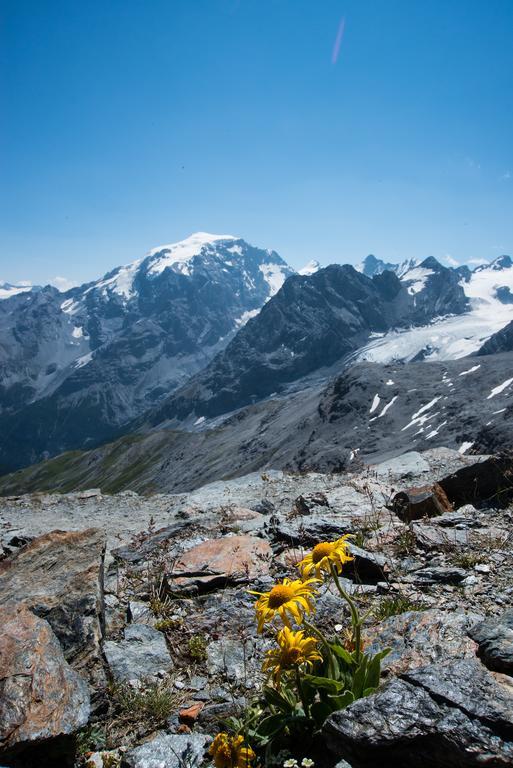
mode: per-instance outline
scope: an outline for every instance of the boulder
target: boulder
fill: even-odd
[[[23,604],[0,606],[0,711],[0,762],[38,747],[42,750],[41,754],[59,747],[58,741],[64,752],[68,751],[69,744],[65,737],[87,724],[90,712],[90,701],[87,683],[66,661],[59,643],[48,622],[36,616]]]
[[[428,485],[412,487],[397,493],[392,500],[392,506],[394,511],[402,521],[408,523],[414,520],[418,520],[426,517],[430,518],[438,516],[451,511],[452,507],[444,491],[440,485],[436,483],[433,485]]]
[[[104,652],[113,678],[116,682],[148,679],[156,676],[160,673],[168,671],[173,665],[166,643],[164,635],[152,627],[141,624],[131,624],[126,627],[123,640],[117,641],[105,641],[104,646]]]
[[[424,611],[410,611],[387,619],[365,631],[365,638],[369,644],[368,651],[375,652],[386,647],[391,648],[391,652],[382,662],[383,670],[394,675],[450,657],[463,658],[475,658],[477,646],[470,636],[471,629],[482,620],[482,616],[472,613],[456,612],[444,613],[434,609]]]
[[[205,541],[192,547],[181,555],[167,575],[172,590],[177,589],[194,592],[221,587],[231,584],[244,583],[255,579],[260,576],[268,574],[272,551],[268,542],[255,536],[235,535]]]
[[[402,679],[395,679],[374,695],[357,701],[344,710],[333,714],[325,723],[323,731],[328,746],[335,754],[349,759],[354,768],[369,768],[378,764],[384,768],[475,768],[485,765],[496,768],[513,764],[513,689],[484,668],[475,658],[434,664],[411,672]]]
[[[513,675],[513,608],[497,618],[488,618],[483,622],[474,627],[470,632],[471,637],[478,643],[478,654],[489,669]]]
[[[83,531],[53,531],[35,539],[9,559],[0,562],[0,606],[9,602],[22,603],[28,607],[38,616],[47,620],[61,644],[66,660],[78,671],[88,678],[94,689],[104,688],[105,680],[100,645],[104,628],[103,581],[103,562],[105,547],[105,537],[102,531],[93,528]]]
[[[378,477],[385,478],[392,480],[404,479],[412,477],[417,477],[420,475],[430,473],[430,465],[420,453],[413,451],[404,453],[398,457],[387,460],[375,465],[371,465],[371,469],[375,472]]]
[[[196,733],[186,734],[170,734],[160,733],[141,745],[129,751],[124,757],[122,763],[123,768],[185,768],[198,768],[203,764],[206,749],[210,740],[208,736]]]
[[[283,542],[290,546],[312,546],[321,541],[329,541],[339,538],[343,535],[354,531],[354,524],[351,519],[335,514],[312,514],[291,519],[281,516],[275,516],[271,518],[268,525],[270,536],[276,541]]]
[[[404,580],[420,586],[428,586],[438,584],[458,584],[466,578],[467,574],[465,569],[453,566],[433,566],[420,569],[416,571]]]

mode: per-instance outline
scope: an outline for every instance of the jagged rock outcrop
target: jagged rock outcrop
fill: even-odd
[[[0,606],[0,762],[20,766],[27,765],[26,753],[38,750],[41,758],[38,765],[64,765],[71,745],[66,738],[88,722],[90,711],[89,691],[86,681],[69,666],[65,659],[60,645],[48,622],[38,617],[22,604]],[[61,751],[61,760],[55,756]],[[56,761],[52,762],[52,752]]]
[[[452,660],[414,670],[394,680],[377,693],[354,703],[344,710],[333,714],[325,724],[323,731],[328,745],[336,755],[347,758],[354,768],[369,768],[377,763],[386,768],[454,768],[482,766],[485,758],[487,765],[496,768],[510,765],[513,760],[513,687],[510,680],[495,677],[475,659],[457,661]]]
[[[105,536],[98,528],[82,531],[54,531],[35,539],[10,558],[0,562],[0,605],[22,604],[49,623],[62,646],[66,660],[88,680],[95,691],[100,691],[106,684],[101,651],[104,617],[103,594],[103,560],[105,548]]]
[[[513,674],[513,608],[498,617],[491,617],[474,627],[470,634],[478,645],[478,653],[483,662],[489,669],[511,675]]]
[[[476,353],[479,356],[494,354],[513,351],[513,321],[512,321],[499,331],[491,336]]]

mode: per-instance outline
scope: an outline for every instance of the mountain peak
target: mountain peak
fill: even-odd
[[[150,250],[149,256],[153,256],[166,251],[178,254],[181,256],[180,260],[184,260],[198,254],[204,246],[212,244],[218,241],[229,240],[234,240],[239,239],[232,235],[219,235],[203,232],[196,232],[183,240],[171,244],[161,245]]]
[[[315,260],[310,260],[304,267],[297,271],[299,275],[306,276],[310,276],[316,272],[320,269],[320,265],[319,261]]]
[[[420,263],[421,268],[434,270],[436,273],[442,269],[446,269],[435,257],[429,256]]]

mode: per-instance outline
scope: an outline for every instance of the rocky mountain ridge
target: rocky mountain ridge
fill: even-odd
[[[290,270],[275,253],[253,248],[235,237],[198,234],[180,243],[154,249],[146,258],[112,271],[100,281],[60,294],[51,286],[37,292],[20,294],[0,303],[0,336],[3,340],[0,471],[5,472],[66,450],[92,447],[125,434],[172,427],[195,432],[214,427],[241,409],[268,399],[317,388],[357,361],[379,362],[449,360],[477,352],[489,338],[512,320],[513,306],[508,299],[513,273],[512,260],[504,256],[471,272],[466,268],[450,269],[431,258],[405,268],[400,277],[384,269],[371,278],[347,265],[308,270],[308,275],[293,275],[280,287]]]

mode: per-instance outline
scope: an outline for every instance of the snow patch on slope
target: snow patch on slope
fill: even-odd
[[[19,283],[15,285],[8,283],[0,283],[0,300],[11,298],[11,297],[22,293],[26,293],[31,291],[33,286],[29,283]]]
[[[320,268],[320,263],[316,260],[310,260],[305,266],[298,271],[298,274],[305,276],[309,276],[317,272]]]
[[[264,279],[267,283],[269,285],[270,297],[274,296],[279,291],[286,279],[286,275],[284,272],[284,268],[282,265],[270,263],[271,264],[260,264],[259,269],[263,275]]]

